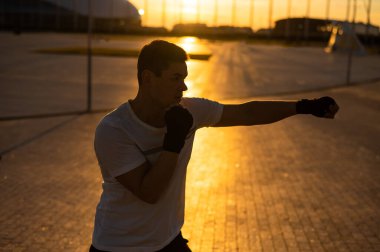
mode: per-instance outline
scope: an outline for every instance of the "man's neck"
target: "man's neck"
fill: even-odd
[[[160,108],[160,107],[151,100],[147,99],[143,99],[142,97],[137,96],[136,98],[130,101],[130,106],[131,104],[132,109],[138,118],[142,121],[154,127],[160,128],[165,126],[164,116],[165,114],[165,110]]]

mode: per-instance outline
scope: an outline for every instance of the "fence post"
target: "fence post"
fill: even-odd
[[[92,38],[92,6],[91,1],[93,0],[88,0],[88,26],[87,47],[87,112],[91,112],[92,110],[92,46],[91,42]]]
[[[351,71],[352,65],[353,51],[354,47],[353,40],[351,40],[351,42],[348,55],[347,69],[346,82],[347,85],[350,85],[351,79]],[[353,33],[353,36],[356,36],[355,27],[356,10],[357,6],[357,0],[353,0],[353,16],[352,20],[351,29]]]

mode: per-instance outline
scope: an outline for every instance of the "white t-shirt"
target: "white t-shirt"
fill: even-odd
[[[107,251],[150,252],[162,249],[172,241],[179,233],[182,227],[184,220],[186,170],[191,154],[195,132],[197,129],[214,125],[220,120],[224,106],[214,101],[198,98],[183,98],[181,104],[193,115],[193,125],[188,135],[184,146],[180,153],[177,166],[166,190],[156,204],[149,204],[138,198],[116,180],[115,178],[137,167],[147,161],[153,164],[161,152],[166,128],[155,128],[141,121],[135,114],[128,102],[124,104],[103,118],[96,129],[94,146],[96,154],[103,177],[103,191],[96,212],[92,244],[98,249]]]

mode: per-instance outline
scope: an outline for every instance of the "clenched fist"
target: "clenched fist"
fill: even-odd
[[[189,111],[181,106],[177,105],[172,107],[167,111],[165,115],[165,119],[167,130],[164,140],[163,149],[169,151],[179,153],[183,147],[185,142],[186,137],[193,123],[193,118]]]
[[[296,110],[298,114],[311,114],[318,117],[327,118],[334,118],[335,115],[339,109],[339,107],[333,98],[326,96],[327,97],[323,97],[316,99],[310,100],[306,99],[302,99],[296,103]]]

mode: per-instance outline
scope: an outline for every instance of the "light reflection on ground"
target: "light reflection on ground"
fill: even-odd
[[[180,38],[175,40],[174,43],[181,47],[189,54],[211,54],[211,52],[208,46],[209,42],[200,39],[196,37],[186,36],[188,37],[182,37]]]

